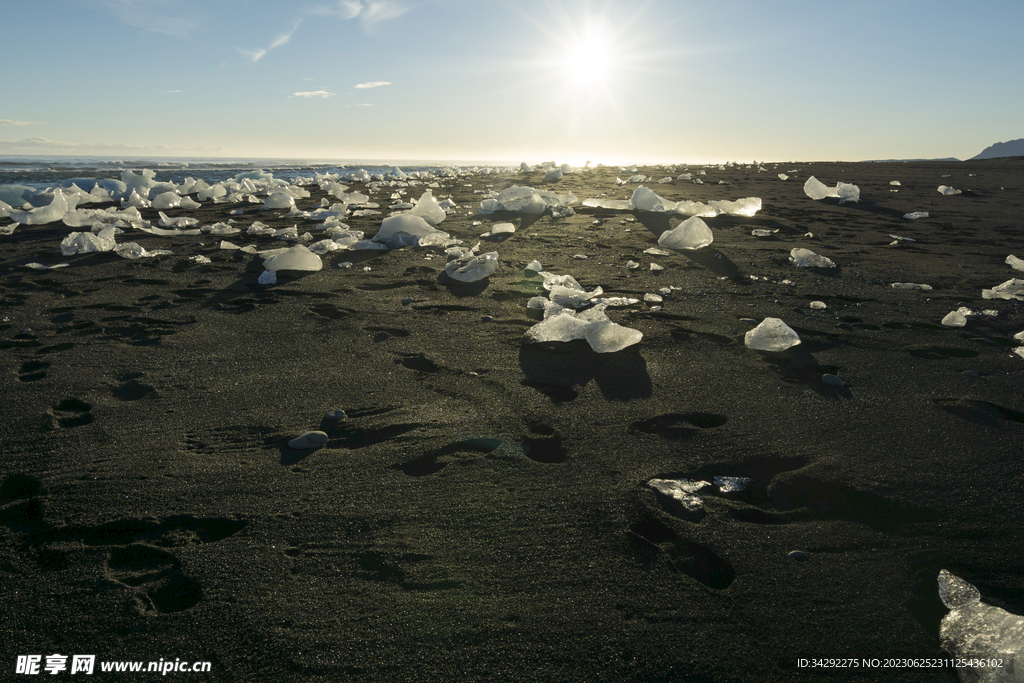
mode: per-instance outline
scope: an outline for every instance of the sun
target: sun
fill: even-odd
[[[562,48],[563,52],[561,63],[562,78],[564,83],[577,89],[588,90],[598,87],[609,85],[615,66],[613,35],[608,26],[602,23],[591,23],[566,38]]]

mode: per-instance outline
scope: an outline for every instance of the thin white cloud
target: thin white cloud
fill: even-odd
[[[261,58],[267,54],[267,50],[265,49],[246,50],[241,48],[235,48],[238,52],[254,64],[258,62]]]
[[[358,89],[367,89],[380,87],[387,86],[392,84],[392,82],[380,81],[374,81],[355,85],[354,87]]]
[[[410,8],[392,0],[372,0],[367,5],[362,13],[363,21],[367,24],[373,24],[378,22],[396,18],[406,13]]]
[[[20,126],[33,125],[43,125],[38,122],[0,119],[0,125]]]
[[[174,89],[176,90],[161,91],[160,94],[167,94],[182,93],[183,91],[179,89]]]
[[[184,37],[200,29],[199,21],[192,16],[196,10],[181,0],[79,0],[85,4],[106,13],[131,26],[154,32],[180,37]]]
[[[139,145],[124,143],[85,143],[56,140],[40,137],[34,137],[17,140],[0,140],[0,153],[70,153],[102,155],[107,154],[145,154],[178,152],[201,153],[217,153],[227,151],[223,146],[182,147],[163,145]]]
[[[342,11],[341,15],[343,19],[348,20],[356,18],[360,14],[363,9],[362,3],[357,0],[343,0],[337,4]]]
[[[277,48],[288,43],[296,31],[302,23],[302,19],[298,19],[295,23],[291,30],[279,36],[272,42],[268,48],[268,50]]]
[[[317,90],[315,91],[295,92],[289,97],[313,98],[317,97],[326,99],[335,96],[335,93],[324,90]]]

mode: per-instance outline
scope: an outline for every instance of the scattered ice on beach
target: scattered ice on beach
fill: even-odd
[[[295,200],[291,195],[285,192],[274,192],[268,196],[263,205],[267,209],[289,209],[295,206]]]
[[[964,327],[967,322],[967,317],[959,308],[957,311],[953,311],[947,314],[941,321],[941,325],[948,327]]]
[[[835,267],[835,263],[826,257],[821,256],[810,250],[802,248],[795,248],[791,250],[789,260],[793,266],[802,267],[830,268]]]
[[[498,263],[498,252],[489,252],[481,255],[471,253],[448,262],[445,268],[446,275],[452,279],[467,283],[476,282],[492,275],[496,270]]]
[[[943,185],[938,186],[938,192],[943,195],[948,196],[957,195],[962,193],[962,191],[949,186]]]
[[[377,242],[385,242],[402,233],[415,237],[424,237],[439,232],[426,221],[423,217],[409,213],[389,217],[384,219],[378,232],[372,239]]]
[[[322,269],[323,263],[320,257],[312,252],[304,245],[298,244],[266,259],[263,263],[264,268],[268,271],[292,270],[301,271],[318,271]]]
[[[1018,270],[1024,271],[1024,260],[1021,259],[1013,255],[1009,255],[1005,260],[1005,263],[1015,269]]]
[[[721,493],[728,493],[741,492],[747,488],[754,480],[749,477],[719,476],[715,476],[713,480],[716,486],[718,486]]]
[[[673,229],[662,233],[658,240],[659,246],[677,250],[696,250],[710,245],[713,241],[713,235],[711,230],[701,218],[694,216],[682,222]]]
[[[858,202],[860,193],[858,186],[840,182],[834,188],[830,188],[819,181],[814,176],[810,176],[804,185],[804,191],[810,198],[816,201],[830,197],[838,197],[841,204],[849,201],[854,202]]]
[[[447,213],[438,203],[429,190],[423,193],[410,213],[412,215],[421,217],[424,221],[432,227],[437,225],[447,217]]]
[[[903,218],[910,220],[914,220],[924,218],[929,218],[929,212],[912,212],[904,214]]]
[[[73,211],[74,207],[69,205],[62,190],[58,188],[54,191],[53,198],[50,204],[44,207],[36,207],[27,211],[11,210],[9,214],[10,218],[16,222],[25,225],[40,225],[60,221],[69,210]]]
[[[62,255],[68,256],[80,253],[113,251],[116,246],[114,238],[115,232],[114,227],[106,227],[97,234],[90,233],[72,232],[61,242],[60,248]]]
[[[1014,278],[1003,283],[991,289],[983,289],[982,293],[983,299],[1009,299],[1024,300],[1024,280]]]
[[[161,210],[180,207],[181,203],[181,198],[177,193],[168,191],[157,195],[151,202],[152,208]]]
[[[958,669],[958,676],[963,683],[1024,683],[1024,669],[1021,665],[1021,656],[1024,652],[1024,618],[995,606],[982,603],[980,593],[975,586],[943,569],[938,574],[939,597],[950,612],[944,616],[940,624],[940,645],[949,655],[961,660],[989,660],[996,659],[1014,663],[1013,667],[1006,666],[966,667]]]
[[[694,481],[686,479],[671,480],[654,478],[648,481],[647,485],[659,493],[678,501],[687,510],[692,512],[700,509],[703,505],[703,499],[696,493],[705,487],[710,486],[709,482],[703,481]]]
[[[781,352],[793,346],[799,345],[801,341],[797,333],[780,319],[771,317],[764,319],[760,324],[745,334],[745,346],[755,350],[774,352]]]

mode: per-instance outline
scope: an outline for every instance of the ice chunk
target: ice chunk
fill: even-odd
[[[686,479],[671,480],[654,478],[648,481],[647,485],[663,495],[670,497],[682,504],[684,508],[690,511],[698,511],[703,505],[703,499],[696,492],[711,484],[705,481],[694,481]]]
[[[789,176],[783,173],[779,173],[781,174],[778,174],[778,178],[783,181],[788,180]]]
[[[759,237],[766,237],[771,235],[778,231],[777,229],[766,229],[761,228],[752,230],[751,235]]]
[[[717,211],[723,214],[735,216],[753,217],[762,207],[762,200],[757,197],[748,197],[731,201],[725,200],[710,200],[709,205]]]
[[[895,289],[917,290],[930,291],[933,289],[930,285],[925,284],[896,282],[891,284],[891,287]]]
[[[967,320],[965,314],[958,309],[957,311],[953,311],[949,313],[942,319],[941,324],[948,327],[965,327]]]
[[[264,268],[269,271],[289,270],[306,271],[318,271],[322,269],[323,263],[320,257],[312,252],[305,245],[299,244],[266,259],[263,263]]]
[[[264,208],[271,209],[289,209],[295,206],[295,200],[291,195],[285,192],[273,192],[264,202]]]
[[[161,249],[148,251],[136,242],[130,242],[116,245],[114,250],[120,257],[131,259],[153,257],[163,255],[172,255],[173,252]]]
[[[171,218],[169,217],[161,211],[159,214],[160,219],[158,223],[161,227],[170,228],[187,228],[197,224],[199,220],[189,217],[183,217]]]
[[[949,196],[961,194],[962,191],[946,185],[942,185],[938,187],[938,192],[946,196]]]
[[[423,217],[411,214],[401,214],[383,219],[380,229],[373,239],[378,242],[388,240],[399,233],[422,237],[437,232]]]
[[[838,197],[838,193],[836,189],[828,187],[819,181],[814,176],[810,176],[804,185],[805,194],[813,200],[820,200],[829,197]]]
[[[982,294],[984,299],[1009,299],[1024,300],[1024,280],[1014,278],[1003,283],[991,289],[983,289]]]
[[[563,172],[561,168],[554,168],[547,171],[544,176],[544,182],[557,182],[563,178]]]
[[[578,318],[571,312],[563,311],[544,320],[530,328],[525,334],[528,342],[537,343],[554,341],[565,342],[585,338],[589,327],[592,323]]]
[[[69,256],[78,253],[113,251],[116,245],[114,239],[115,231],[114,227],[106,227],[97,234],[89,233],[71,232],[61,243],[60,247],[62,255]]]
[[[744,490],[754,481],[749,477],[721,476],[714,476],[714,482],[719,488],[721,493],[727,493],[740,492]]]
[[[770,317],[765,319],[753,329],[747,332],[745,336],[745,345],[749,348],[762,351],[781,352],[802,342],[797,333],[780,319]]]
[[[816,300],[817,301],[811,301],[809,305],[811,309],[816,310],[823,310],[827,308],[827,304],[824,302]]]
[[[924,218],[929,218],[929,212],[912,212],[903,215],[903,218],[910,220],[914,220]]]
[[[478,256],[470,254],[454,260],[448,263],[445,268],[445,273],[452,279],[467,283],[479,281],[494,273],[498,264],[498,252],[490,252]]]
[[[447,215],[445,211],[437,202],[430,191],[428,190],[423,193],[410,213],[412,215],[421,217],[424,221],[432,227],[437,225],[445,219]]]
[[[585,338],[592,349],[599,353],[613,353],[638,343],[643,339],[643,333],[638,330],[624,327],[608,321],[599,321],[589,327]]]
[[[670,211],[675,208],[675,203],[663,199],[653,191],[641,184],[633,193],[629,202],[631,209],[649,212],[661,212]]]
[[[493,225],[490,232],[493,234],[514,233],[516,230],[514,224],[505,222]]]
[[[859,202],[860,191],[858,186],[852,184],[840,183],[836,187],[837,195],[840,199],[840,204],[850,201],[855,203]]]
[[[795,248],[791,250],[789,262],[798,267],[811,267],[828,268],[835,267],[835,263],[826,257],[821,256],[810,250],[802,248]]]
[[[939,634],[941,647],[953,657],[966,663],[972,660],[1002,660],[1003,666],[966,667],[958,669],[958,676],[963,683],[1024,683],[1024,670],[1021,666],[1021,656],[1024,652],[1024,618],[995,606],[982,603],[979,592],[975,586],[943,569],[938,574],[939,595],[943,603],[950,611],[941,621]]]
[[[604,290],[600,287],[596,287],[593,291],[588,293],[571,287],[567,287],[559,285],[553,285],[550,289],[550,300],[564,308],[570,308],[577,309],[589,304],[591,299],[602,294]]]
[[[258,283],[262,285],[269,285],[276,284],[277,280],[276,271],[270,270],[266,270],[261,273],[258,279]]]
[[[901,185],[900,181],[897,181],[895,180],[888,183],[892,186],[901,186]]]
[[[175,192],[168,191],[157,195],[152,201],[152,208],[163,210],[163,209],[178,208],[181,204],[181,197]]]
[[[615,210],[629,210],[631,207],[631,200],[612,200],[596,198],[588,198],[583,201],[583,207],[600,208]]]
[[[1021,259],[1013,255],[1010,255],[1006,258],[1005,263],[1015,269],[1018,270],[1024,271],[1024,260]]]
[[[693,250],[709,246],[713,241],[713,235],[711,230],[701,218],[694,216],[679,224],[672,230],[663,232],[658,241],[659,246],[678,250],[682,249]]]
[[[70,206],[62,190],[58,188],[54,192],[53,198],[49,206],[33,208],[27,211],[11,210],[9,214],[10,218],[18,223],[26,225],[37,225],[50,223],[62,220],[65,214],[74,208]]]
[[[525,269],[539,273],[544,269],[542,265],[538,260],[533,260],[525,266]]]

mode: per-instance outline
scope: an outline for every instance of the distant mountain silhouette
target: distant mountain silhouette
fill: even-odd
[[[973,158],[973,160],[990,159],[994,158],[1024,156],[1024,138],[1003,142],[999,142],[990,146]]]

